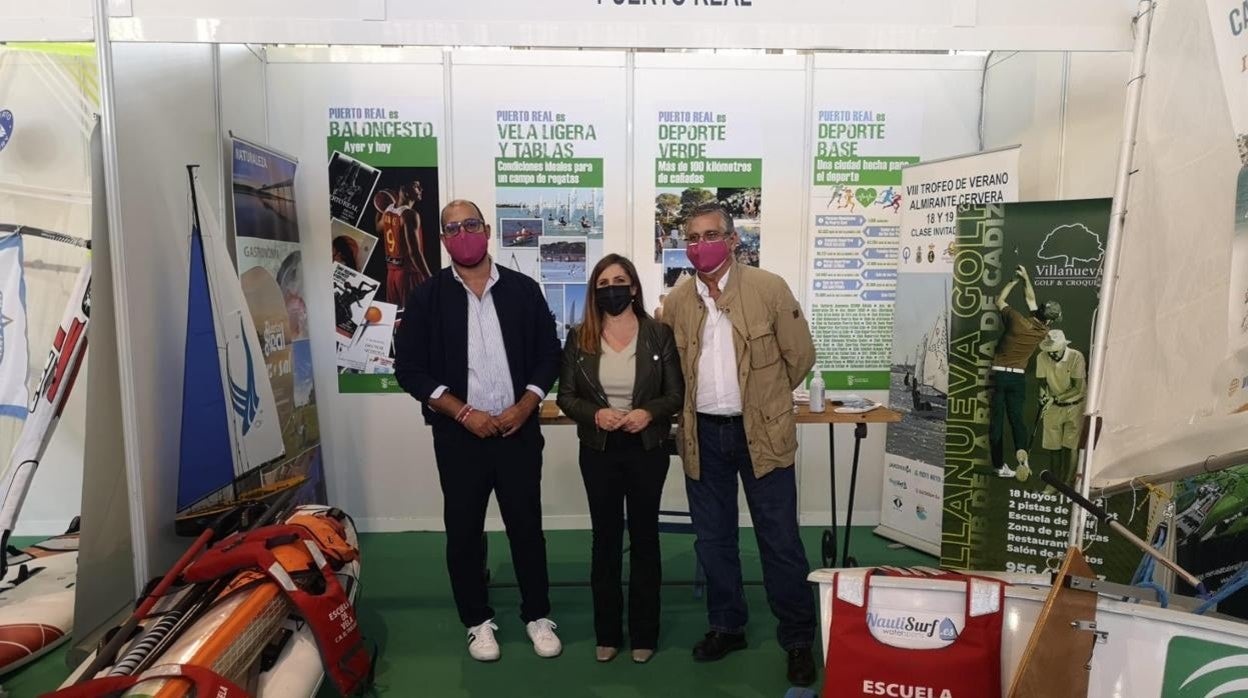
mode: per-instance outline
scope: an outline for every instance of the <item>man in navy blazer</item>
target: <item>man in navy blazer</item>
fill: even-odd
[[[468,629],[468,650],[474,659],[491,662],[499,658],[494,609],[489,607],[482,566],[484,521],[490,493],[494,492],[505,524],[522,599],[521,618],[539,656],[556,657],[562,649],[550,616],[546,551],[542,528],[540,490],[543,445],[538,408],[559,373],[561,353],[554,322],[539,285],[529,277],[495,264],[487,252],[491,232],[477,204],[457,199],[442,209],[441,238],[453,262],[411,292],[396,339],[396,378],[404,390],[423,403],[422,411],[433,432],[435,457],[443,491],[448,570],[460,619]]]

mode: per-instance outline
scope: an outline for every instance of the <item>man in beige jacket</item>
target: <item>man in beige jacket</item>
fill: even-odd
[[[686,219],[687,254],[698,273],[695,280],[678,285],[665,300],[663,320],[673,327],[686,384],[679,449],[683,459],[698,556],[706,572],[710,632],[692,650],[696,661],[713,661],[746,646],[745,629],[748,617],[739,556],[737,478],[742,482],[759,545],[769,605],[779,621],[778,642],[788,655],[788,678],[796,685],[812,685],[816,672],[812,651],[817,620],[813,593],[806,580],[810,568],[799,536],[794,461],[797,445],[791,390],[803,382],[814,363],[815,352],[809,328],[799,305],[784,280],[773,273],[735,263],[732,256],[739,241],[730,212],[716,203],[699,206]]]

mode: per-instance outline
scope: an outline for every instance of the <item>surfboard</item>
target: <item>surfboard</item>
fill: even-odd
[[[0,673],[6,673],[32,662],[58,646],[68,638],[73,621],[78,550],[78,536],[77,532],[51,538],[10,554],[8,568],[0,583]]]
[[[38,659],[66,639],[72,626],[78,551],[77,523],[71,526],[69,532],[18,551],[7,546],[30,486],[57,426],[85,356],[90,315],[91,264],[87,263],[80,269],[57,330],[41,377],[32,395],[21,432],[0,479],[0,675]],[[21,235],[41,238],[89,249],[89,241],[47,230],[0,224],[0,236]]]

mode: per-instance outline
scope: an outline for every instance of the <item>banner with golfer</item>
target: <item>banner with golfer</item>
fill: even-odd
[[[403,392],[394,378],[393,337],[403,318],[403,308],[410,291],[442,267],[438,220],[439,210],[438,148],[434,108],[415,105],[358,106],[330,107],[327,138],[334,300],[340,393]]]
[[[946,432],[942,564],[953,569],[1043,573],[1066,549],[1071,512],[1069,503],[1038,479],[1039,471],[1050,470],[1072,483],[1081,444],[1089,351],[1110,213],[1110,199],[960,207],[958,211],[950,326],[948,415]],[[1129,581],[1140,553],[1092,525],[1084,546],[1089,561],[1098,572],[1115,581]],[[1127,525],[1142,532],[1147,523],[1146,497],[1134,511],[1129,496],[1108,506]]]

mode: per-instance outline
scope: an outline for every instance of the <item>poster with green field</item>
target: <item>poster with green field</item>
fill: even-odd
[[[689,213],[700,205],[717,201],[728,210],[739,238],[735,256],[736,262],[758,267],[762,239],[761,220],[763,170],[761,121],[756,112],[745,109],[714,109],[702,106],[658,110],[658,148],[654,163],[654,262],[662,264],[664,289],[669,289],[696,273],[687,257],[683,226]]]

